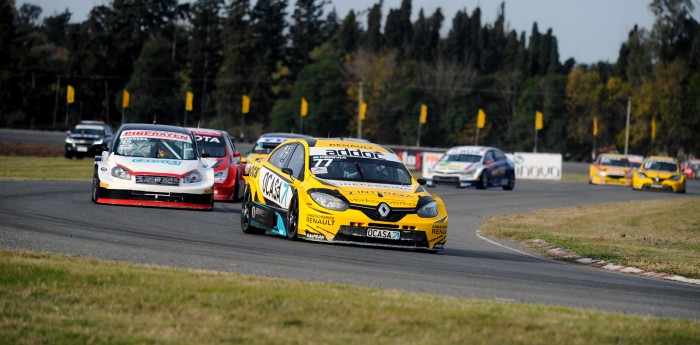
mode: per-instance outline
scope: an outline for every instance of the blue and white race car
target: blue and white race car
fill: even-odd
[[[118,131],[111,149],[95,157],[92,191],[92,202],[103,204],[166,207],[212,210],[214,197],[214,170],[203,165],[196,142],[189,131],[180,127],[161,125],[137,124],[125,124]]]
[[[485,189],[489,187],[501,187],[505,190],[513,190],[515,183],[515,165],[501,150],[492,147],[474,146],[459,146],[451,148],[442,156],[438,162],[431,166],[425,166],[422,172],[428,186],[434,186],[438,184],[450,184],[455,185],[459,188],[472,187],[479,189]]]

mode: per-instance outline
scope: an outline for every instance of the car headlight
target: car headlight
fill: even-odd
[[[103,139],[98,139],[94,141],[93,144],[94,145],[101,145],[105,142],[104,141]]]
[[[680,180],[682,176],[680,175],[675,175],[671,177],[670,180],[677,181],[679,181]]]
[[[228,174],[228,169],[223,169],[215,173],[213,177],[217,180],[224,180],[227,178]]]
[[[476,169],[471,169],[465,172],[464,173],[465,176],[472,176],[476,173]]]
[[[608,174],[604,171],[598,171],[597,175],[598,174],[600,176],[604,177]]]
[[[637,172],[637,177],[640,178],[647,178],[647,177],[644,173],[640,172]]]
[[[421,207],[417,212],[418,215],[423,218],[429,218],[436,217],[438,214],[437,201],[433,201]]]
[[[313,200],[319,205],[327,209],[338,211],[344,211],[350,206],[345,202],[338,198],[325,193],[317,192],[313,192],[309,194]]]
[[[201,182],[203,179],[201,174],[197,171],[193,171],[189,173],[183,178],[183,183],[194,183]]]
[[[72,138],[68,137],[66,137],[65,142],[68,144],[73,144],[74,142],[74,140]]]
[[[131,173],[126,169],[122,167],[118,166],[115,167],[111,169],[111,176],[122,179],[129,180],[131,179]]]

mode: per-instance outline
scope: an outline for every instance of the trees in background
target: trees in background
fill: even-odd
[[[0,0],[0,120],[3,126],[60,128],[81,119],[98,118],[119,125],[122,89],[129,89],[132,101],[126,112],[127,121],[163,122],[224,128],[249,140],[267,131],[299,131],[318,136],[357,136],[359,93],[368,105],[361,136],[380,143],[445,147],[458,144],[481,144],[498,146],[508,150],[532,150],[535,145],[535,111],[544,113],[544,127],[538,134],[538,151],[560,152],[576,159],[588,159],[599,150],[623,150],[626,142],[626,114],[630,110],[629,152],[643,154],[700,155],[700,107],[700,26],[690,15],[694,8],[691,0],[651,0],[649,8],[657,20],[650,30],[634,27],[620,49],[616,63],[577,64],[572,58],[561,62],[556,34],[533,23],[530,32],[507,30],[506,5],[502,4],[493,23],[484,23],[480,8],[460,10],[448,19],[439,8],[431,14],[414,8],[411,0],[403,0],[398,8],[385,8],[382,0],[367,8],[338,15],[327,0],[205,0],[181,3],[177,0],[115,0],[93,8],[85,22],[71,24],[68,11],[41,18],[41,7],[25,4],[16,9],[14,1]],[[65,106],[65,88],[69,84],[76,88],[76,104]],[[488,119],[476,137],[477,109],[483,109]],[[189,90],[195,94],[193,110],[185,111],[185,95]],[[251,97],[250,112],[243,116],[240,102],[243,95]],[[309,102],[309,115],[302,120],[299,109],[302,96]],[[420,107],[428,105],[428,123],[419,124]],[[598,124],[598,134],[593,136],[593,118]],[[652,138],[651,121],[657,128]]]

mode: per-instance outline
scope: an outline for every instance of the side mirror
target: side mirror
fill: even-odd
[[[68,129],[66,132],[66,135],[70,135],[71,133],[70,129],[69,131]]]
[[[239,151],[237,151],[233,153],[233,157],[240,157],[241,155]]]
[[[416,180],[419,184],[420,185],[425,185],[427,184],[427,180],[424,178],[419,178]]]
[[[493,160],[489,160],[485,163],[488,165],[489,165],[493,164]]]
[[[281,171],[286,174],[292,176],[293,174],[293,170],[289,168],[282,168]]]

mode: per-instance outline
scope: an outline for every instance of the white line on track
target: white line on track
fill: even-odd
[[[545,261],[552,262],[550,263],[564,264],[564,262],[550,259],[524,252],[493,241],[480,235],[478,229],[475,235],[479,238],[490,243],[506,249],[524,255],[537,259],[539,259]]]

